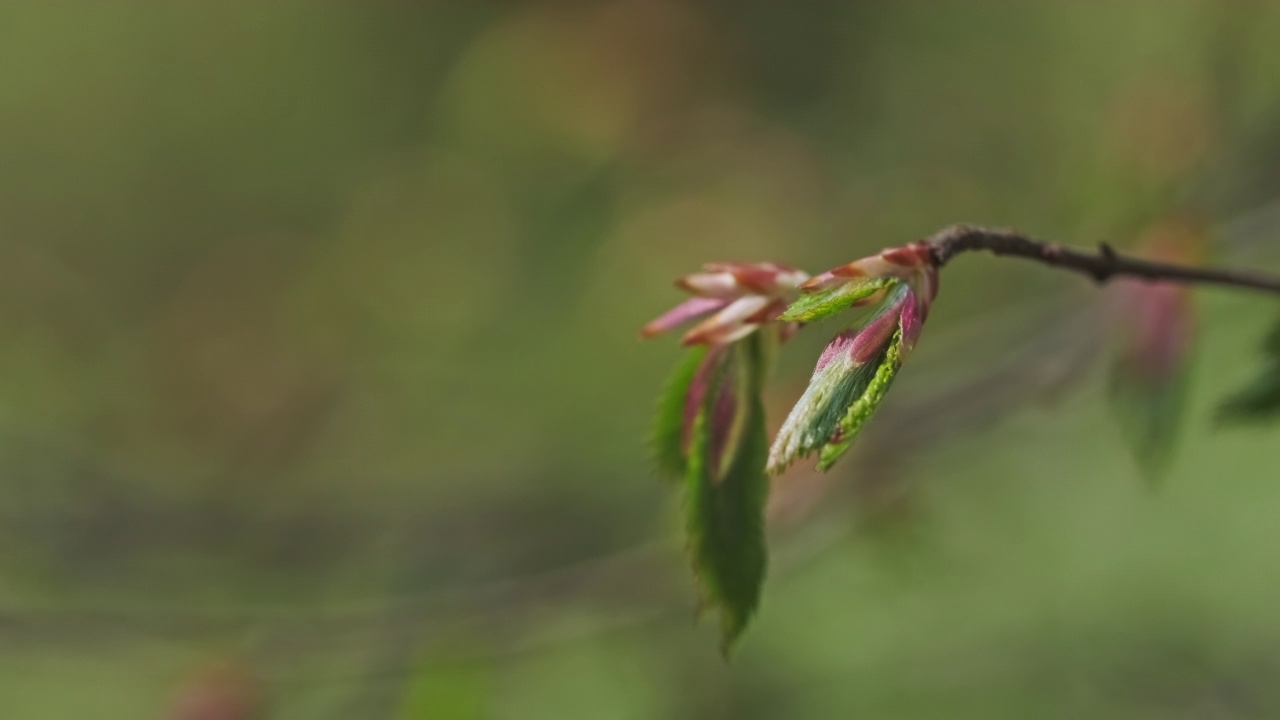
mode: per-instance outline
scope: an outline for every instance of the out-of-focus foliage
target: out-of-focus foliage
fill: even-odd
[[[415,676],[407,681],[408,688],[402,705],[395,716],[396,720],[431,720],[435,718],[448,718],[452,720],[478,720],[485,717],[488,710],[486,698],[491,689],[491,671],[482,660],[462,657],[438,657],[430,655],[417,665]]]
[[[1225,400],[1219,409],[1221,421],[1229,422],[1273,420],[1280,414],[1280,325],[1276,325],[1269,334],[1263,346],[1263,368],[1250,383]]]
[[[1011,225],[1067,242],[1121,241],[1177,209],[1197,208],[1220,232],[1214,262],[1279,267],[1265,206],[1280,194],[1280,7],[1264,2],[1095,3],[743,2],[54,3],[31,0],[0,6],[0,718],[163,718],[195,668],[232,645],[255,670],[275,718],[388,718],[410,705],[425,654],[461,637],[482,657],[484,718],[1267,717],[1280,708],[1275,624],[1278,444],[1270,433],[1216,433],[1189,421],[1159,497],[1140,492],[1106,409],[1099,365],[1076,362],[1098,348],[1092,289],[1048,271],[966,259],[950,265],[927,334],[854,449],[828,478],[799,467],[773,480],[770,590],[729,670],[691,619],[696,599],[678,541],[679,510],[653,472],[644,439],[654,391],[678,356],[670,344],[638,344],[634,328],[672,300],[671,275],[711,258],[830,267],[960,221]],[[1275,309],[1242,294],[1201,294],[1205,357],[1193,367],[1187,417],[1206,418],[1212,402],[1257,369],[1253,349]],[[764,406],[770,432],[794,403],[829,333],[809,327],[789,343]]]
[[[256,720],[267,717],[267,703],[259,683],[249,670],[237,663],[224,660],[214,665],[202,669],[185,682],[168,715],[169,720]]]
[[[1190,369],[1197,331],[1192,287],[1178,284],[1121,281],[1112,290],[1116,352],[1111,366],[1110,396],[1124,435],[1149,483],[1156,483],[1171,468],[1179,430],[1185,421]],[[1204,262],[1205,231],[1196,222],[1184,219],[1167,221],[1147,231],[1136,250],[1145,257],[1189,265]]]

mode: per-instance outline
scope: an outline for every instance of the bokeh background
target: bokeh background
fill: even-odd
[[[1280,5],[1266,2],[939,3],[616,0],[610,2],[50,3],[0,5],[0,717],[199,720],[417,718],[1255,718],[1280,716],[1280,428],[1215,431],[1212,407],[1256,368],[1255,346],[1277,311],[1275,299],[1205,289],[1189,409],[1170,474],[1156,493],[1143,482],[1106,405],[1109,296],[1077,277],[1018,262],[965,256],[949,267],[922,342],[856,453],[828,477],[800,469],[777,480],[770,511],[774,556],[762,610],[730,665],[718,656],[714,627],[699,626],[679,540],[678,499],[652,472],[644,439],[654,396],[679,352],[671,339],[639,343],[637,327],[680,299],[670,280],[708,260],[781,260],[815,272],[960,221],[1012,226],[1068,242],[1131,247],[1151,226],[1192,217],[1211,228],[1203,254],[1219,263],[1280,269]],[[789,346],[769,401],[775,424],[798,395],[830,328],[815,327]]]

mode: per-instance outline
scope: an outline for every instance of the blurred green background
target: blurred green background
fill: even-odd
[[[1146,489],[1105,405],[1106,296],[1079,278],[1016,262],[966,256],[949,267],[922,343],[856,454],[828,477],[800,469],[778,480],[772,505],[774,559],[761,613],[730,666],[719,659],[713,627],[699,627],[678,537],[677,499],[651,471],[644,439],[654,396],[679,352],[670,338],[640,345],[636,329],[680,298],[670,280],[710,260],[781,260],[815,272],[961,221],[1010,226],[1071,243],[1129,245],[1151,224],[1190,213],[1214,228],[1209,255],[1222,263],[1280,269],[1280,5],[1264,2],[966,3],[784,2],[46,3],[0,4],[0,718],[243,720],[250,718],[1280,718],[1279,430],[1213,431],[1212,406],[1255,368],[1254,346],[1277,310],[1273,299],[1206,289],[1189,415],[1172,472],[1159,493]],[[789,346],[770,401],[775,424],[798,395],[830,328],[817,327]]]

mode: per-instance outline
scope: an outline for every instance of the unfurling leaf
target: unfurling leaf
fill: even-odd
[[[890,291],[879,310],[861,326],[848,329],[834,337],[820,357],[808,387],[783,424],[770,451],[768,466],[770,472],[780,472],[795,460],[821,450],[819,469],[826,470],[847,450],[864,424],[872,415],[887,391],[904,357],[904,330],[918,337],[917,297],[905,283],[897,283]]]
[[[895,282],[892,278],[868,278],[822,289],[801,296],[791,304],[779,319],[786,322],[813,322],[833,316],[866,299]]]
[[[659,472],[675,480],[683,478],[686,467],[687,448],[686,443],[686,404],[692,382],[708,351],[707,346],[696,346],[689,349],[673,373],[660,397],[654,418],[651,439],[655,461]]]
[[[829,470],[848,450],[864,425],[872,416],[891,386],[901,365],[902,330],[898,330],[895,334],[878,367],[862,395],[850,406],[831,439],[821,450],[817,467],[821,471]]]
[[[722,651],[727,654],[757,608],[766,568],[764,517],[769,485],[765,469],[767,442],[761,389],[764,371],[763,341],[759,333],[735,345],[693,420],[685,478],[686,528],[690,558],[699,586],[704,607],[719,614]],[[731,417],[724,416],[725,396],[735,397]]]
[[[1219,422],[1226,423],[1257,422],[1273,421],[1280,417],[1280,322],[1268,335],[1263,345],[1264,367],[1253,381],[1223,402],[1219,409]]]

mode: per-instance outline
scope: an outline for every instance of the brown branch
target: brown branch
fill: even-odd
[[[1193,267],[1153,261],[1120,254],[1105,243],[1100,244],[1097,252],[1088,252],[1033,238],[1012,230],[983,228],[965,225],[953,225],[936,233],[925,241],[930,246],[934,265],[942,267],[958,254],[969,251],[986,250],[996,255],[1018,257],[1082,273],[1102,284],[1115,277],[1128,277],[1182,283],[1210,284],[1259,290],[1280,294],[1280,276],[1241,270]]]

